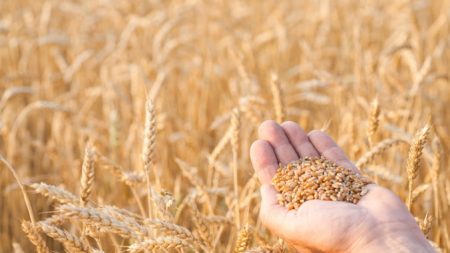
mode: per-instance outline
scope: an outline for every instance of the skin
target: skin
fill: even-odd
[[[326,133],[316,130],[306,133],[300,126],[293,122],[285,122],[280,125],[273,121],[265,121],[259,128],[259,139],[252,144],[250,151],[252,163],[261,183],[261,203],[260,218],[263,224],[273,233],[282,238],[299,252],[411,252],[434,252],[412,216],[400,198],[386,188],[373,184],[367,185],[368,192],[356,205],[344,202],[314,200],[305,202],[299,209],[289,211],[284,207],[278,204],[275,190],[271,182],[279,163],[285,164],[303,157],[321,155],[348,169],[360,173],[354,164],[350,162],[341,148]]]

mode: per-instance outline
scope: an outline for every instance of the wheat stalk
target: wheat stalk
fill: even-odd
[[[217,216],[211,215],[213,216],[209,216],[203,217],[204,221],[213,225],[233,225],[232,221],[230,218],[223,216]]]
[[[31,222],[34,225],[36,222],[31,204],[27,193],[20,179],[12,165],[1,155],[0,156],[0,162],[2,162],[7,168],[11,173],[19,186],[28,212]],[[22,228],[23,230],[23,225]]]
[[[100,156],[100,157],[99,161],[103,164],[99,167],[106,169],[111,170],[114,175],[127,185],[131,187],[136,186],[144,182],[145,181],[145,177],[141,172],[126,170],[116,163],[110,159],[96,152],[96,154]]]
[[[399,138],[394,138],[392,139],[387,139],[380,142],[370,150],[360,157],[355,164],[356,166],[362,170],[371,162],[378,156],[382,154],[388,150],[390,148],[401,143],[407,143],[405,139]]]
[[[182,160],[178,158],[175,158],[175,161],[179,167],[181,171],[183,176],[187,178],[190,183],[197,189],[202,196],[202,197],[207,196],[206,186],[197,172],[197,168],[189,165],[189,164]]]
[[[125,238],[129,238],[130,237],[135,238],[139,238],[138,233],[134,230],[130,228],[129,224],[119,220],[108,214],[99,210],[93,208],[81,207],[76,206],[68,204],[58,207],[59,212],[66,217],[75,218],[81,221],[85,224],[90,226],[94,226],[98,227],[100,232],[109,232],[120,235]],[[141,231],[138,232],[142,233]]]
[[[431,176],[433,189],[434,205],[434,216],[439,219],[439,184],[438,186],[439,178],[439,173],[441,165],[441,146],[439,140],[440,139],[436,139],[433,146],[434,146],[434,153],[432,166],[431,171]]]
[[[234,195],[236,203],[235,206],[235,215],[236,223],[239,228],[240,224],[240,214],[239,210],[240,206],[239,201],[239,193],[238,170],[238,160],[239,142],[240,120],[240,114],[238,109],[234,109],[232,114],[231,121],[231,125],[233,130],[232,133],[232,137],[231,141],[233,161],[232,165],[233,171],[233,179]]]
[[[417,198],[423,193],[430,188],[431,184],[429,184],[425,183],[427,184],[422,184],[418,186],[413,190],[412,197],[412,202],[414,202],[416,198]]]
[[[209,164],[209,168],[212,168],[214,165],[217,159],[224,149],[229,141],[230,141],[233,133],[233,129],[231,128],[234,127],[230,125],[230,126],[227,130],[224,136],[220,139],[218,143],[214,148],[211,153],[208,157]]]
[[[275,118],[278,123],[280,123],[284,121],[285,116],[285,112],[283,100],[282,101],[283,96],[281,88],[278,77],[276,74],[272,73],[271,78],[270,85],[272,93],[273,99],[273,103],[275,110]]]
[[[14,252],[15,253],[24,253],[24,251],[21,245],[15,242],[12,243],[12,244]]]
[[[368,174],[369,175],[375,176],[391,182],[391,183],[398,184],[402,182],[403,180],[402,176],[394,173],[393,174],[392,169],[381,166],[376,166],[375,165],[371,166],[365,167],[364,172]]]

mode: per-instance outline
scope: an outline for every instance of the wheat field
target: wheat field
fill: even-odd
[[[355,163],[371,180],[392,190],[404,200],[436,249],[447,253],[450,249],[450,159],[448,155],[450,148],[450,0],[317,1],[273,0],[97,0],[1,0],[0,6],[0,252],[160,252],[289,252],[289,246],[267,231],[258,219],[259,203],[259,183],[250,164],[249,147],[256,138],[259,124],[268,119],[297,121],[305,130],[322,129],[334,137]]]

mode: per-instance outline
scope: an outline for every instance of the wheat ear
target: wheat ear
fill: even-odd
[[[409,151],[407,164],[408,186],[408,197],[407,206],[410,211],[413,201],[413,181],[417,176],[420,165],[422,154],[423,149],[427,141],[430,130],[430,126],[426,125],[425,127],[418,131],[412,143]]]
[[[156,140],[157,126],[154,104],[152,100],[149,97],[146,102],[145,120],[144,135],[144,141],[142,153],[143,165],[144,171],[146,175],[146,180],[148,192],[147,194],[148,208],[148,218],[153,217],[152,210],[153,210],[152,205],[153,207],[150,189],[151,186],[150,181],[150,173],[151,169],[154,175],[156,186],[159,191],[160,185],[159,178],[156,173],[156,169],[154,165],[154,152]]]
[[[38,253],[50,253],[50,251],[46,244],[44,240],[39,233],[37,229],[32,223],[27,221],[23,221],[22,224],[22,229],[32,244],[35,246]]]
[[[42,183],[35,183],[30,185],[30,187],[34,189],[35,192],[52,199],[57,201],[62,204],[75,204],[79,202],[78,198],[76,196],[69,192],[59,187],[41,182]]]
[[[80,199],[83,206],[86,206],[88,202],[88,199],[91,193],[95,174],[94,164],[95,162],[94,160],[95,152],[92,146],[93,145],[89,143],[86,147],[85,150],[83,162],[82,167],[81,181],[80,188]]]
[[[433,218],[432,216],[427,213],[424,218],[423,222],[420,223],[420,228],[424,235],[428,237],[428,235],[431,229]]]
[[[368,129],[367,132],[369,144],[369,148],[373,146],[375,134],[379,126],[379,120],[380,110],[379,106],[378,99],[375,99],[372,104],[371,113],[370,113]]]
[[[234,250],[235,253],[240,253],[245,252],[248,247],[250,244],[251,236],[250,231],[250,227],[247,223],[239,232],[237,237],[236,244]]]
[[[142,242],[136,243],[131,245],[128,250],[132,253],[139,252],[147,250],[166,249],[170,249],[189,248],[193,249],[193,248],[189,242],[185,240],[175,237],[161,237],[153,239],[148,239]]]
[[[90,247],[85,244],[77,237],[69,232],[52,225],[47,224],[43,222],[39,222],[38,225],[39,229],[41,230],[50,237],[57,241],[62,243],[66,249],[70,252],[77,253],[87,253],[91,252]]]
[[[193,214],[193,218],[195,226],[196,226],[199,237],[201,238],[203,243],[208,249],[212,249],[212,243],[211,245],[212,239],[212,234],[210,228],[203,218],[193,198],[191,198],[188,203],[189,203],[191,210]]]
[[[67,217],[76,218],[80,220],[85,224],[91,226],[96,226],[100,232],[109,232],[120,235],[121,237],[128,238],[130,237],[135,238],[139,238],[139,233],[132,229],[130,227],[127,223],[119,220],[112,216],[107,213],[103,212],[93,208],[81,207],[70,205],[63,205],[58,208],[61,214]]]

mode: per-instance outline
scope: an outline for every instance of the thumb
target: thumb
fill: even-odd
[[[261,202],[260,217],[262,224],[274,233],[281,237],[285,237],[293,227],[293,222],[295,219],[295,212],[289,212],[288,209],[278,204],[277,193],[273,185],[269,184],[263,184],[260,188],[260,192],[262,200]]]

